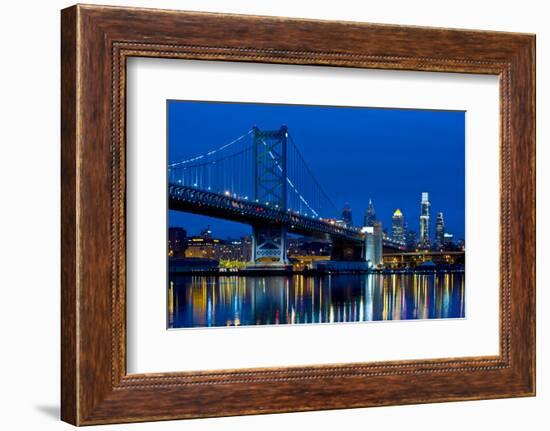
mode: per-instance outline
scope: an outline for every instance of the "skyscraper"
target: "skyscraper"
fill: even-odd
[[[342,213],[342,219],[346,224],[351,225],[353,224],[352,215],[352,211],[350,206],[346,203],[344,206]]]
[[[411,229],[407,229],[406,232],[406,239],[405,237],[406,245],[408,250],[412,250],[416,249],[417,245],[417,232]]]
[[[169,255],[177,257],[183,254],[187,246],[187,234],[186,230],[180,227],[169,227],[168,232],[168,249]]]
[[[435,239],[436,247],[440,249],[443,248],[444,244],[444,232],[445,234],[444,222],[443,213],[439,212],[437,216],[437,218],[435,228]]]
[[[430,248],[430,204],[429,199],[428,192],[422,192],[421,197],[420,225],[420,244],[422,248]]]
[[[364,217],[364,226],[374,226],[374,224],[376,220],[376,214],[372,200],[373,199],[369,199],[368,207]]]
[[[405,223],[404,216],[400,210],[401,209],[396,209],[392,217],[392,239],[397,242],[404,244],[405,242]]]
[[[443,236],[443,242],[445,246],[446,247],[450,247],[454,246],[454,235],[450,233],[446,232],[445,232]]]

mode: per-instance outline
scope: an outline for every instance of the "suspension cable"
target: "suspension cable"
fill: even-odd
[[[239,137],[228,143],[223,145],[217,149],[211,150],[204,154],[197,155],[191,158],[181,161],[172,163],[167,166],[169,167],[173,167],[190,163],[194,161],[200,160],[206,157],[212,156],[218,152],[223,150],[233,145],[241,140],[254,131],[251,128],[249,131]]]

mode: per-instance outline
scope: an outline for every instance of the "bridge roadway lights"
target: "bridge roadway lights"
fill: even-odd
[[[310,218],[259,203],[251,202],[210,191],[197,189],[193,187],[176,184],[169,184],[169,208],[173,210],[189,212],[255,225],[272,224],[285,225],[289,232],[316,238],[339,237],[346,241],[357,243],[364,243],[364,235],[359,230],[336,224],[330,224],[324,221]]]

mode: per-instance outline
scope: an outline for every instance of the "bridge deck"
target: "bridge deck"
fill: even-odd
[[[364,234],[357,228],[343,225],[321,219],[306,216],[289,211],[285,211],[273,206],[233,197],[178,184],[169,184],[168,189],[169,209],[183,211],[255,225],[262,224],[286,225],[288,232],[311,237],[316,237],[329,240],[341,240],[357,242],[364,242]]]

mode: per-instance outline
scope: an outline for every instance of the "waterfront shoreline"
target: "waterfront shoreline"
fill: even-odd
[[[432,274],[455,273],[465,273],[465,268],[417,269],[380,269],[358,270],[345,270],[305,269],[301,270],[263,269],[251,269],[247,268],[241,269],[228,269],[224,271],[223,268],[214,268],[212,269],[203,269],[176,271],[169,270],[169,276],[187,276],[185,275],[202,276],[206,275],[215,276],[233,276],[237,277],[248,276],[278,276],[301,275],[311,276],[332,275],[347,275],[354,274],[358,275],[371,274],[381,274],[385,275],[398,274]]]

